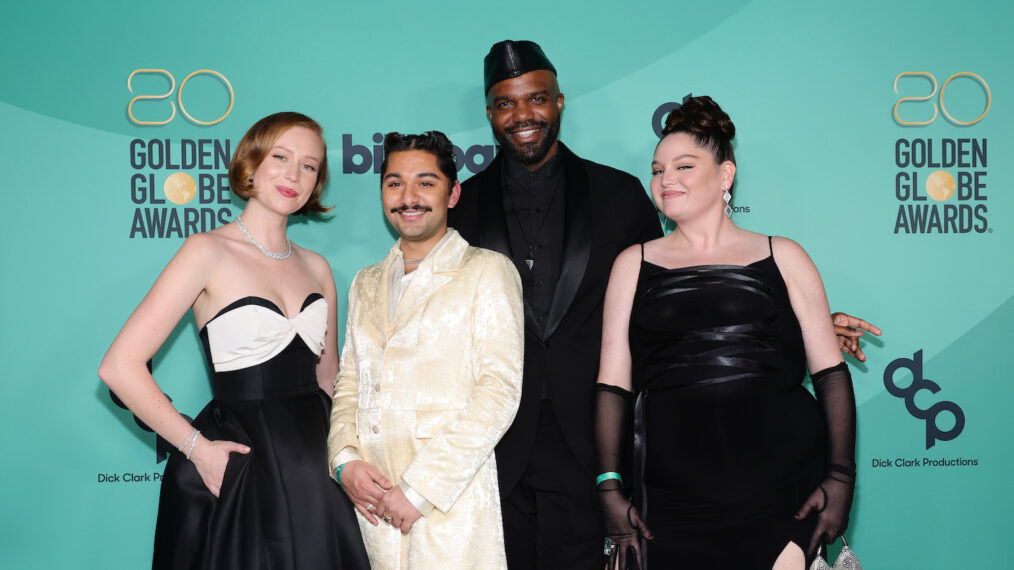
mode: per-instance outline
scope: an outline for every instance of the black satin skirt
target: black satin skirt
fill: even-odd
[[[328,474],[326,440],[331,402],[310,375],[294,374],[304,380],[293,383],[292,373],[301,366],[288,360],[288,351],[274,358],[266,371],[263,366],[215,375],[212,382],[215,397],[192,423],[207,439],[236,441],[250,446],[250,454],[230,454],[219,498],[215,498],[204,484],[193,464],[177,451],[168,460],[162,481],[152,566],[156,569],[326,569],[331,570],[366,569],[370,568],[353,508],[348,498]]]

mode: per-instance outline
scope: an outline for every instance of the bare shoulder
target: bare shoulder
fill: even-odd
[[[642,258],[642,244],[634,244],[621,251],[617,256],[612,267],[607,288],[607,297],[611,297],[610,289],[614,295],[622,292],[633,292],[640,274],[640,265]]]
[[[192,234],[186,238],[175,257],[176,259],[185,261],[189,263],[203,263],[212,262],[220,257],[227,246],[227,240],[219,234],[213,231]]]
[[[635,244],[628,247],[621,251],[617,256],[612,267],[614,272],[618,270],[623,271],[635,268],[639,265],[642,258],[642,248],[660,240],[656,239],[650,241],[645,244]]]
[[[812,261],[803,247],[797,242],[789,238],[780,236],[773,236],[771,242],[772,252],[776,261],[781,265],[783,261],[787,264],[797,264],[802,263],[812,265]]]
[[[312,272],[316,275],[322,275],[326,274],[330,275],[331,271],[330,265],[324,257],[318,253],[312,250],[298,246],[293,245],[297,247],[300,254]]]
[[[780,239],[785,239],[774,236],[770,236],[740,227],[734,227],[734,231],[736,236],[736,242],[746,248],[762,247],[766,250],[768,247],[769,238],[773,241]]]
[[[181,249],[187,248],[192,249],[196,248],[201,249],[216,247],[220,245],[221,236],[214,231],[191,234],[186,238]]]
[[[334,291],[335,287],[333,274],[329,262],[321,255],[315,251],[294,245],[298,250],[300,256],[313,277],[324,289],[328,293]]]
[[[795,282],[802,284],[815,282],[819,285],[820,279],[819,274],[815,265],[806,251],[800,244],[793,240],[785,237],[775,236],[772,240],[772,252],[777,265],[787,283]]]

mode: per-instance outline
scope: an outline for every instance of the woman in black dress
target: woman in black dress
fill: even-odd
[[[98,375],[137,417],[180,451],[170,455],[162,482],[152,568],[197,569],[365,569],[369,567],[352,506],[328,475],[326,444],[333,382],[338,366],[335,286],[329,265],[320,255],[291,243],[285,234],[289,215],[328,210],[319,201],[327,176],[327,155],[320,125],[299,113],[278,113],[258,121],[239,142],[230,165],[230,186],[248,204],[235,222],[188,238],[123,327],[104,358]],[[213,399],[191,423],[174,409],[145,366],[190,308],[196,321],[212,375]]]
[[[836,538],[846,527],[855,481],[854,445],[855,406],[850,377],[840,354],[820,276],[803,248],[787,238],[760,235],[735,226],[728,203],[737,168],[730,143],[736,130],[726,114],[707,96],[692,98],[670,114],[652,162],[651,192],[659,210],[678,225],[671,235],[624,250],[615,261],[606,295],[596,428],[602,473],[598,483],[607,532],[619,552],[620,567],[626,564],[628,550],[651,570],[678,568],[802,568],[811,560],[818,540]],[[623,495],[621,478],[625,423],[634,413],[633,505]],[[817,399],[801,386],[808,367]]]

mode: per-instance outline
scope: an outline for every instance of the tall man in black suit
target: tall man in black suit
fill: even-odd
[[[655,209],[639,181],[627,173],[580,158],[557,140],[564,103],[553,66],[535,42],[506,40],[493,45],[485,59],[484,74],[488,116],[496,138],[503,149],[485,170],[463,183],[459,203],[449,213],[449,224],[473,245],[499,251],[514,260],[523,281],[525,320],[525,356],[522,398],[516,418],[496,448],[508,565],[513,570],[550,569],[582,570],[602,567],[603,531],[595,489],[595,453],[593,440],[594,388],[598,372],[602,326],[602,302],[615,255],[627,247],[663,235]],[[874,325],[838,312],[833,317],[844,351],[865,360],[856,340],[863,330],[881,334]]]
[[[518,569],[551,568],[600,568],[603,531],[594,487],[593,390],[598,371],[604,294],[614,257],[626,247],[662,236],[657,213],[639,181],[627,173],[580,158],[557,139],[564,102],[553,66],[536,43],[505,41],[494,45],[484,61],[487,111],[496,138],[507,152],[500,152],[486,169],[463,184],[459,203],[451,212],[450,222],[471,244],[498,251],[513,259],[522,277],[525,303],[525,356],[522,400],[514,423],[496,449],[509,567]]]

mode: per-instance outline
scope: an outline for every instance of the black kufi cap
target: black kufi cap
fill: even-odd
[[[546,69],[556,74],[556,69],[548,59],[539,45],[531,41],[522,41],[504,40],[493,45],[484,60],[484,81],[485,93],[488,93],[493,85],[503,80],[513,78],[532,71]]]

